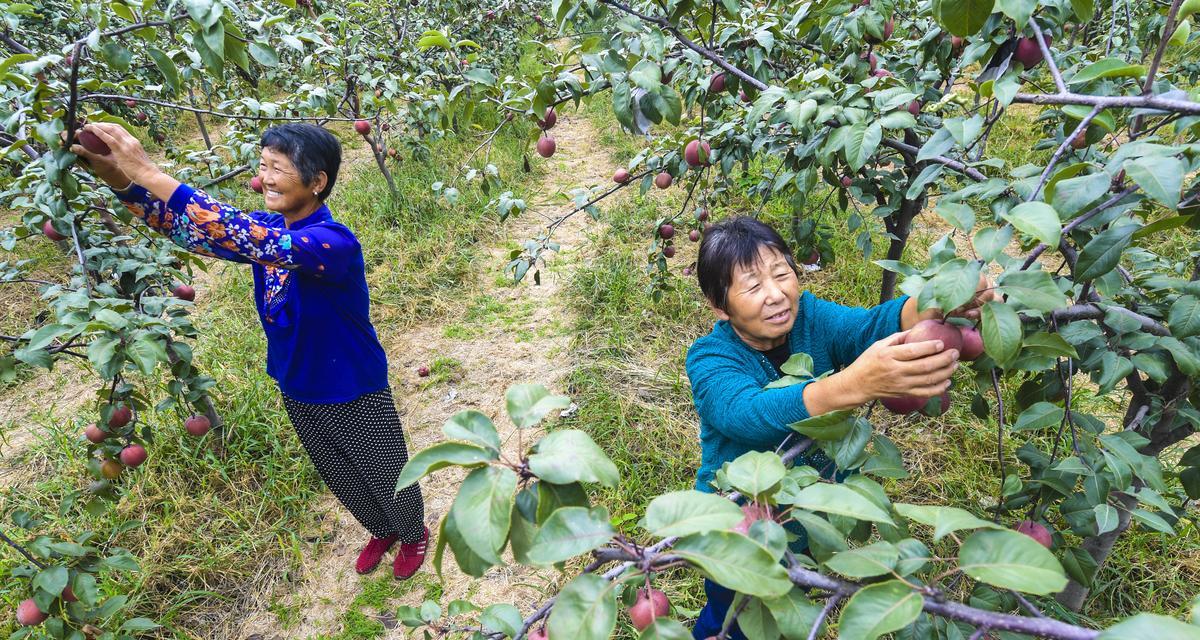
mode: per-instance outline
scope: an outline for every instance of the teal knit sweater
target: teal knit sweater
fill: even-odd
[[[744,343],[727,321],[718,321],[710,333],[696,340],[687,353],[686,370],[691,384],[695,406],[700,418],[701,465],[697,475],[696,488],[710,493],[714,490],[710,483],[723,464],[751,450],[774,450],[792,431],[787,425],[809,417],[803,399],[803,391],[808,382],[767,391],[764,386],[780,377],[766,356]],[[900,330],[900,313],[907,297],[901,297],[868,309],[845,306],[819,299],[806,291],[799,299],[796,320],[790,335],[791,353],[805,352],[813,359],[813,372],[818,375],[830,370],[840,370],[851,363],[874,342]],[[823,454],[819,452],[799,462],[819,467],[830,464]]]

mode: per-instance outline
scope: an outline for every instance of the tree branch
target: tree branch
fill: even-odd
[[[361,119],[376,119],[380,114],[360,118],[317,116],[308,117],[304,116],[260,116],[222,112],[154,99],[116,94],[92,93],[80,96],[79,101],[126,100],[177,110],[210,115],[217,117],[237,120],[254,121],[334,121],[351,122]]]
[[[1034,34],[1041,53],[1046,62],[1051,75],[1060,94],[1066,94],[1067,90],[1060,71],[1057,66],[1048,47],[1043,34],[1040,28],[1034,19],[1031,16],[1028,23]]]
[[[1164,98],[1156,96],[1095,96],[1070,92],[1056,94],[1041,94],[1017,93],[1013,99],[1014,103],[1045,105],[1084,105],[1105,108],[1134,108],[1155,109],[1192,115],[1200,115],[1200,102]]]
[[[1068,135],[1056,150],[1043,172],[1037,185],[1027,198],[1025,202],[1029,202],[1036,198],[1049,178],[1052,171],[1068,147],[1072,145],[1077,136],[1083,135],[1087,128],[1095,117],[1102,111],[1101,107],[1097,106],[1084,118],[1080,122],[1070,135]]]

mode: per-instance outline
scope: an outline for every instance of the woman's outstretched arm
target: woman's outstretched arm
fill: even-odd
[[[137,139],[115,123],[88,124],[86,128],[108,145],[113,152],[105,155],[92,154],[78,144],[72,149],[89,160],[98,177],[108,182],[133,214],[180,246],[192,252],[238,262],[252,262],[331,277],[342,275],[358,248],[357,240],[341,225],[314,225],[294,231],[265,226],[252,215],[220,202],[164,173],[148,158]],[[129,183],[125,185],[116,184],[127,178]]]

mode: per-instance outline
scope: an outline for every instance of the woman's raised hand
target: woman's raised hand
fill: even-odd
[[[949,387],[950,378],[958,366],[958,351],[946,348],[940,341],[928,341],[900,344],[907,332],[894,334],[874,343],[843,371],[855,380],[855,385],[870,399],[905,396],[932,397],[940,394]]]
[[[146,153],[139,140],[118,124],[112,123],[88,123],[80,130],[94,135],[109,148],[110,152],[102,155],[91,151],[77,142],[71,146],[71,151],[87,160],[97,175],[111,185],[120,189],[127,187],[129,182],[145,185],[150,178],[162,173]]]

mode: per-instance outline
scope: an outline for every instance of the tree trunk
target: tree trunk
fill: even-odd
[[[885,227],[892,236],[886,256],[887,260],[901,260],[911,229],[911,222],[921,207],[919,206],[924,200],[924,195],[916,200],[903,199],[899,211],[885,219]],[[895,298],[895,290],[898,276],[896,272],[884,270],[881,287],[880,304]]]
[[[1096,575],[1100,572],[1118,537],[1128,529],[1130,524],[1130,510],[1136,507],[1137,502],[1136,498],[1128,494],[1122,493],[1115,496],[1120,505],[1118,509],[1118,525],[1114,530],[1101,535],[1087,538],[1080,547],[1088,553],[1097,564]],[[1089,589],[1071,579],[1068,585],[1055,599],[1066,608],[1078,612],[1089,594]]]

